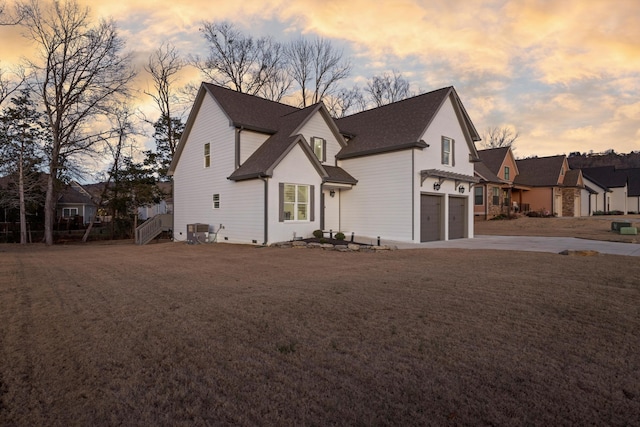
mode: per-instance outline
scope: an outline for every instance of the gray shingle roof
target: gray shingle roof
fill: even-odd
[[[575,170],[569,170],[565,172],[565,176],[564,178],[563,185],[566,187],[576,187],[580,186],[579,179],[581,171],[578,169]]]
[[[354,136],[348,141],[348,145],[338,153],[338,158],[347,158],[413,147],[426,148],[426,142],[419,140],[447,97],[454,91],[453,87],[447,87],[441,89],[345,117],[336,120],[339,128],[345,134]],[[470,130],[475,133],[475,128]]]
[[[273,118],[272,125],[278,130],[270,137],[237,169],[229,176],[229,179],[236,180],[250,179],[270,175],[271,170],[278,162],[291,148],[295,144],[303,137],[292,134],[308,117],[319,109],[320,104],[316,104],[302,109],[296,109],[292,112],[283,116]]]
[[[558,186],[558,180],[562,166],[563,166],[565,157],[564,155],[547,157],[532,158],[515,161],[519,171],[519,175],[514,179],[514,184],[537,187],[538,186]]]
[[[640,168],[631,168],[629,169],[620,169],[619,171],[627,174],[628,180],[628,196],[633,197],[640,197]]]
[[[233,124],[268,133],[274,133],[278,130],[277,125],[279,118],[288,114],[298,111],[299,109],[295,107],[247,94],[242,93],[223,87],[208,83],[202,83],[206,88],[214,97],[228,116]]]
[[[478,150],[478,154],[480,159],[490,171],[497,175],[500,171],[502,165],[509,149],[509,147],[502,147],[490,149]]]
[[[501,179],[482,162],[475,162],[474,165],[474,169],[475,175],[481,179],[481,182],[502,183],[506,182]]]
[[[603,185],[609,188],[615,188],[624,187],[627,182],[627,174],[621,170],[616,170],[614,166],[607,166],[603,167],[582,168],[582,172],[584,176],[600,185]]]
[[[328,176],[326,180],[327,181],[335,183],[356,184],[357,180],[342,168],[334,166],[323,165],[324,170],[327,172]]]

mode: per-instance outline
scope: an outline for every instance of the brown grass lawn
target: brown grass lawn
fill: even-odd
[[[409,250],[380,253],[341,253],[327,251],[167,243],[137,247],[129,244],[45,247],[0,245],[0,425],[556,425],[638,425],[640,418],[640,263],[635,258],[610,256],[576,257],[540,253],[449,250]]]
[[[606,216],[545,218],[532,218],[524,216],[513,220],[476,220],[474,229],[477,235],[509,235],[542,236],[575,237],[596,240],[613,241],[635,243],[640,243],[640,235],[621,235],[617,232],[611,230],[611,221],[626,221],[640,229],[640,215],[627,215],[623,216]]]

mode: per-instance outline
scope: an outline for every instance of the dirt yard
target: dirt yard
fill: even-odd
[[[640,415],[640,264],[633,258],[612,256],[576,257],[539,253],[448,250],[409,250],[378,253],[342,253],[319,250],[261,248],[220,244],[192,246],[176,243],[162,243],[139,247],[128,244],[94,244],[51,247],[0,245],[0,425],[579,425],[637,425]]]
[[[640,230],[640,215],[628,215],[624,216],[607,216],[546,218],[532,218],[524,216],[513,220],[475,220],[475,235],[509,235],[542,236],[573,237],[596,240],[640,243],[640,235],[623,235],[611,230],[611,222],[616,221],[628,221]]]

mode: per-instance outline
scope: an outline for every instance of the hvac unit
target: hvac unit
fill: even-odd
[[[209,228],[209,224],[203,224],[198,223],[194,224],[187,224],[187,243],[191,244],[206,243],[208,242]]]

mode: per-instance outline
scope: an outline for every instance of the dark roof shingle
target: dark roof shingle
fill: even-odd
[[[561,169],[564,163],[565,156],[561,155],[548,157],[532,158],[520,160],[515,160],[520,174],[514,179],[514,184],[530,186],[559,186],[558,181]]]

